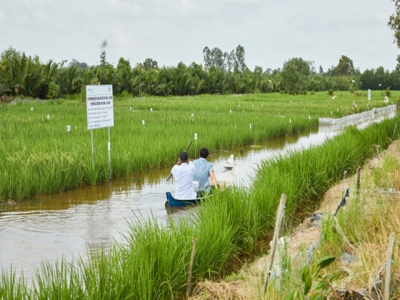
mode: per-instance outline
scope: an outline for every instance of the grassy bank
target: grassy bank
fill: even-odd
[[[15,274],[3,275],[0,287],[0,297],[7,299],[50,299],[54,298],[101,299],[180,299],[185,293],[193,239],[198,239],[193,263],[192,276],[193,284],[208,278],[216,278],[228,274],[232,269],[232,262],[241,263],[242,255],[254,252],[258,241],[264,237],[272,228],[279,199],[282,193],[287,194],[286,214],[290,220],[300,208],[312,211],[320,201],[327,188],[343,176],[343,170],[353,173],[359,165],[376,153],[375,144],[385,148],[389,145],[392,139],[398,137],[396,129],[400,118],[396,117],[361,131],[351,127],[344,133],[320,146],[267,162],[261,166],[253,189],[249,191],[228,191],[201,206],[193,221],[182,219],[171,223],[170,229],[157,224],[156,220],[141,221],[139,217],[132,225],[124,243],[115,245],[109,252],[93,256],[88,264],[80,261],[75,264],[61,262],[55,265],[45,264],[36,277],[35,286],[28,288],[24,282],[15,282]]]
[[[207,280],[199,283],[192,299],[265,299],[274,300],[283,299],[287,300],[314,299],[387,299],[399,299],[400,295],[400,255],[398,239],[400,224],[399,214],[400,210],[399,194],[400,184],[400,143],[397,139],[385,150],[379,149],[374,157],[365,164],[352,176],[346,176],[329,189],[324,195],[323,200],[316,210],[308,214],[296,228],[292,228],[292,219],[284,218],[280,241],[272,267],[267,292],[264,291],[264,276],[271,259],[271,251],[265,252],[252,263],[244,265],[241,269],[220,280],[213,281]],[[350,192],[346,198],[345,206],[338,207],[348,187]],[[327,265],[317,272],[317,267],[321,261]],[[392,254],[387,261],[390,249]],[[395,236],[394,241],[389,238]]]
[[[307,130],[318,125],[318,117],[338,117],[385,105],[382,92],[373,92],[371,101],[367,100],[367,94],[355,97],[349,93],[337,93],[334,98],[325,92],[312,95],[293,96],[274,94],[216,96],[206,95],[194,97],[162,97],[114,99],[114,125],[111,129],[111,171],[108,165],[108,134],[107,129],[94,130],[94,164],[92,160],[91,135],[87,128],[86,103],[62,100],[54,101],[18,101],[0,105],[0,199],[20,199],[36,194],[54,193],[82,186],[107,181],[111,172],[112,177],[121,176],[151,168],[169,168],[176,159],[177,154],[198,134],[199,147],[206,146],[212,151],[216,149],[226,149],[236,146],[253,144],[265,140]],[[392,92],[391,104],[398,96],[399,92]],[[193,146],[190,150],[190,155],[194,156]],[[71,131],[67,132],[67,125],[71,126]],[[357,102],[357,107],[353,107],[353,102]]]

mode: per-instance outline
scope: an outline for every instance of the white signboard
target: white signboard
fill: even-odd
[[[114,126],[113,101],[112,85],[87,85],[86,88],[87,119],[88,128],[89,130]]]

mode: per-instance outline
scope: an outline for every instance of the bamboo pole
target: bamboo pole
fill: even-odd
[[[188,150],[190,147],[192,143],[192,141],[190,141],[190,142],[184,151],[187,152],[188,152]],[[173,173],[170,173],[166,180],[167,181],[171,178],[172,174]]]
[[[286,195],[282,194],[280,199],[280,203],[278,207],[277,215],[274,233],[271,248],[270,261],[265,272],[264,281],[264,294],[266,294],[267,290],[268,282],[270,274],[273,264],[276,250],[278,241],[281,224],[284,215],[284,211],[286,200]]]
[[[188,282],[186,292],[186,299],[189,299],[191,288],[191,283],[192,269],[194,257],[197,240],[195,237],[193,240],[193,242],[191,256],[189,268],[188,275]]]
[[[385,300],[389,300],[390,298],[390,291],[391,271],[392,257],[395,238],[395,234],[393,231],[390,235],[387,253],[386,258],[386,264],[385,277],[384,294],[384,298]]]

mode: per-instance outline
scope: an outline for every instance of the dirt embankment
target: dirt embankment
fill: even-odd
[[[342,180],[326,192],[318,210],[296,228],[292,230],[291,234],[281,239],[286,241],[287,255],[292,259],[292,267],[296,264],[295,260],[300,259],[304,265],[304,259],[310,261],[321,237],[322,230],[321,219],[329,215],[334,215],[347,189],[350,188],[350,197],[346,198],[349,203],[356,198],[357,174]],[[243,300],[252,299],[278,299],[278,297],[268,297],[263,294],[264,274],[270,260],[269,255],[264,255],[251,264],[244,267],[236,274],[223,281],[216,282],[208,281],[200,283],[196,288],[191,299],[239,299]],[[383,273],[381,266],[376,266],[369,275],[370,280],[361,286],[359,282],[353,280],[350,275],[355,273],[351,270],[353,261],[360,260],[357,256],[360,252],[349,242],[349,250],[344,252],[337,267],[345,271],[349,274],[348,278],[343,278],[334,285],[338,292],[336,296],[340,299],[381,299],[383,287],[382,280]],[[377,156],[365,164],[360,170],[361,185],[360,192],[381,190],[374,184],[373,171],[383,167],[385,157],[389,156],[400,163],[399,141],[395,141],[382,153],[377,146]],[[361,196],[364,204],[372,208],[376,207],[377,194],[365,192]],[[390,201],[400,201],[400,187],[394,187]],[[387,245],[376,245],[376,252],[386,252]],[[394,278],[395,284],[400,283],[400,275],[395,273]],[[285,270],[273,267],[272,272],[285,272]],[[274,262],[281,260],[278,253],[275,257]],[[347,209],[346,205],[341,207],[338,213]],[[361,244],[355,247],[362,247]]]

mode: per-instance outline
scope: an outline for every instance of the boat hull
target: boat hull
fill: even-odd
[[[176,199],[172,196],[170,192],[166,192],[167,202],[170,208],[171,207],[179,207],[192,206],[197,204],[206,198],[185,199]]]

